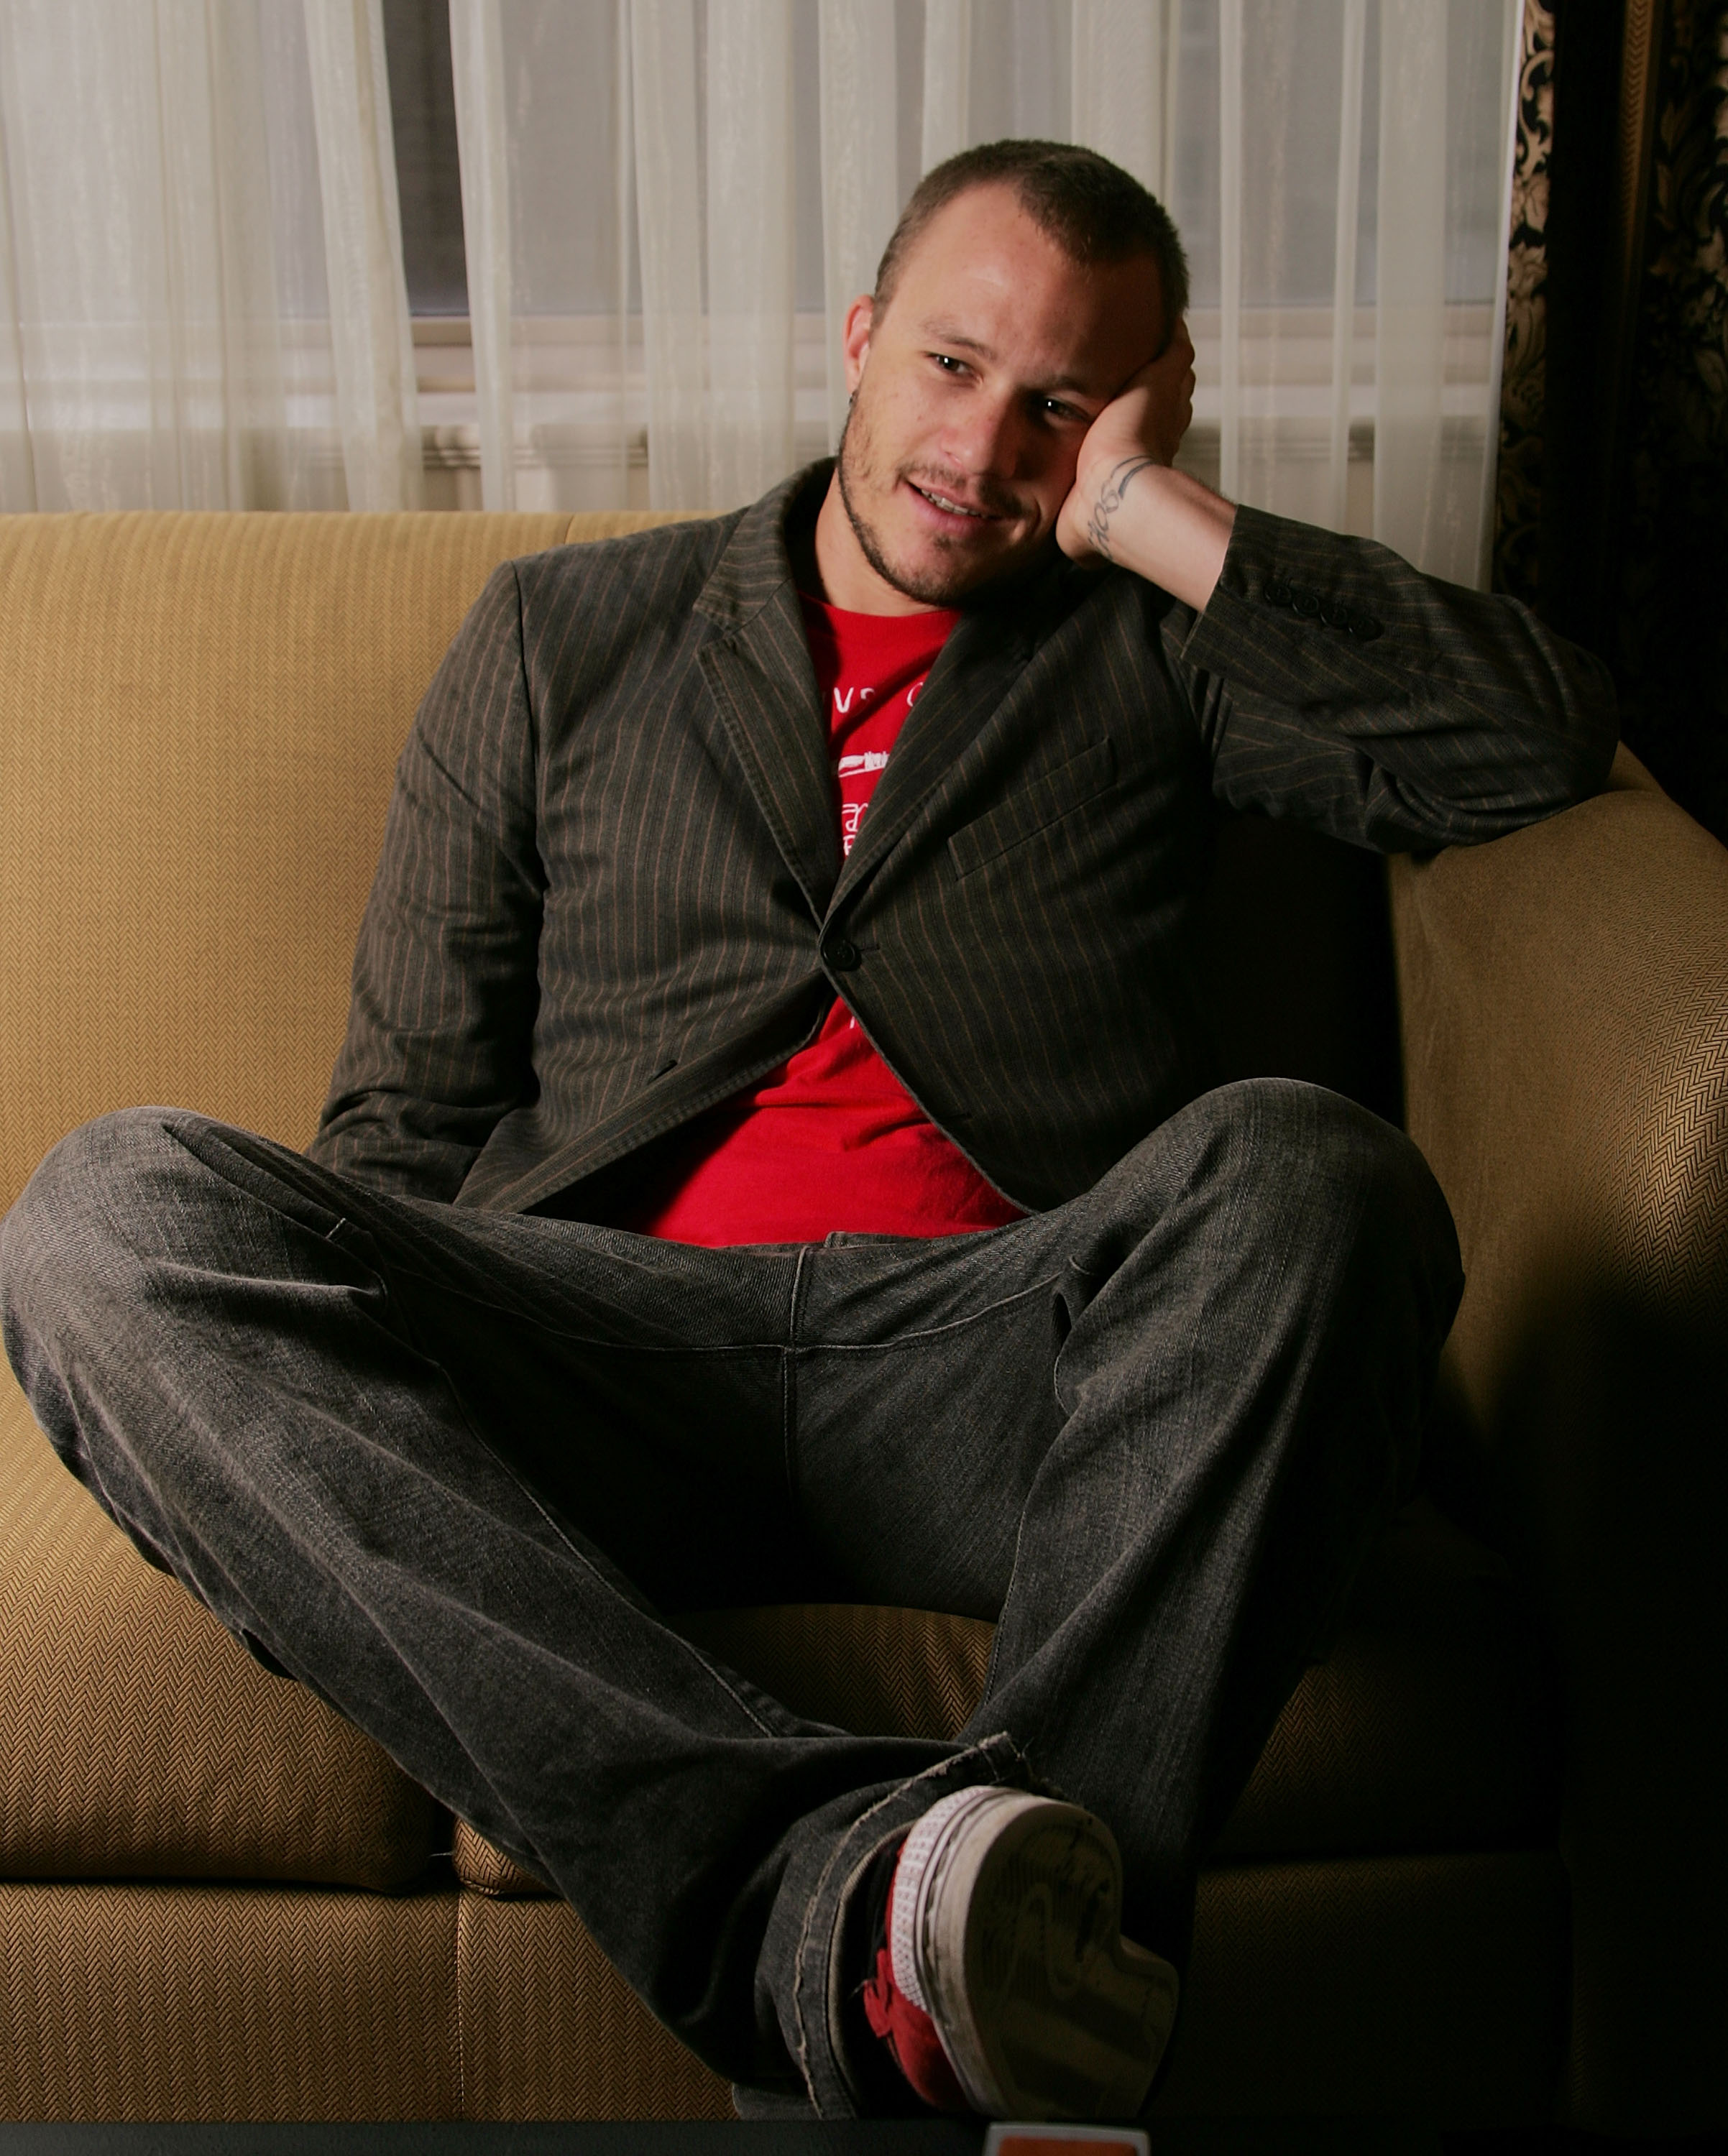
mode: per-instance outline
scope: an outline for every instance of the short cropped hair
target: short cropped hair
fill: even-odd
[[[1166,341],[1188,306],[1189,288],[1186,259],[1172,220],[1159,201],[1127,172],[1096,152],[1072,145],[1027,138],[1010,138],[964,150],[931,169],[910,196],[880,260],[873,297],[877,310],[887,308],[910,250],[936,214],[954,198],[978,187],[997,184],[1011,187],[1026,213],[1077,264],[1119,263],[1144,253],[1155,261],[1165,309],[1164,336]]]

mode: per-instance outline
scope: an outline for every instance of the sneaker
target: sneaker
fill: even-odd
[[[990,1786],[962,1790],[940,1800],[916,1823],[901,1846],[889,1892],[876,1971],[863,1995],[866,2016],[917,2093],[933,2108],[1017,2119],[1124,2119],[1134,2116],[1145,2098],[1175,2019],[1179,1980],[1170,1964],[1120,1935],[1121,1860],[1109,1828],[1076,1805]]]

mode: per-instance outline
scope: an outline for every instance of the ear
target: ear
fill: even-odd
[[[843,326],[842,349],[845,361],[846,384],[850,394],[856,390],[868,353],[874,311],[873,298],[867,295],[856,298],[848,310]]]

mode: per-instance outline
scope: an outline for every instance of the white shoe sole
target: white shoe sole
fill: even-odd
[[[1077,1806],[993,1787],[968,1791],[947,1804],[915,1879],[910,1928],[916,1979],[964,2090],[979,2113],[999,2118],[1095,2120],[1132,2118],[1144,2099],[1175,2020],[1179,1979],[1169,1963],[1120,1936],[1121,1862],[1109,1828]]]

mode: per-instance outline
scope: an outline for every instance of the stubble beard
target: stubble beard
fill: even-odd
[[[912,572],[891,562],[876,531],[859,509],[855,495],[857,482],[869,472],[872,444],[868,426],[855,398],[849,408],[838,446],[836,467],[841,501],[859,547],[872,568],[892,588],[926,606],[952,608],[1000,573],[956,562],[948,571]],[[933,543],[944,552],[954,549],[957,543],[939,534],[933,534]]]

